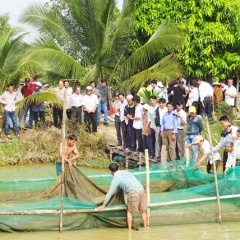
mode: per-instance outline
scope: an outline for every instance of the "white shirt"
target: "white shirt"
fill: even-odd
[[[119,109],[120,113],[119,117],[120,115],[120,120],[122,123],[125,119],[125,121],[128,120],[127,117],[124,116],[124,111],[125,107],[128,103],[127,102],[125,98],[123,103],[120,101],[118,101],[117,105],[117,109]]]
[[[182,109],[178,112],[176,108],[174,111],[175,114],[179,114],[182,118],[185,123],[187,123],[187,116],[186,112]],[[180,129],[184,129],[184,125],[181,124],[181,120],[179,116],[178,119],[178,124],[177,128]]]
[[[211,163],[212,161],[211,151],[210,147],[210,143],[206,140],[204,140],[202,146],[200,148],[203,154],[208,154],[207,159],[207,161]]]
[[[238,127],[234,126],[231,126],[231,134],[229,134],[225,137],[221,137],[221,139],[219,143],[218,142],[217,146],[214,147],[214,151],[219,151],[223,146],[224,148],[225,142],[230,141],[230,142],[234,142],[234,138],[238,135],[237,134]]]
[[[64,89],[67,89],[67,98],[66,109],[69,109],[70,107],[70,101],[69,103],[70,99],[71,94],[72,96],[73,91],[72,87],[69,87]]]
[[[209,83],[202,81],[200,85],[199,84],[199,88],[200,100],[203,101],[206,96],[211,96],[212,98],[213,94],[213,89],[211,85]]]
[[[137,104],[139,105],[135,106],[135,118],[140,118],[137,120],[133,120],[133,128],[138,129],[142,129],[143,127],[143,113],[142,106],[141,104]]]
[[[190,97],[192,101],[192,102],[200,100],[199,99],[199,92],[198,88],[194,87],[195,88],[191,88],[190,93]]]
[[[4,109],[4,110],[12,112],[15,111],[16,107],[16,105],[15,105],[18,100],[17,97],[16,92],[9,93],[11,92],[7,91],[3,93],[0,98],[0,103],[1,103],[5,104]]]
[[[70,106],[73,107],[78,107],[82,106],[82,102],[83,96],[82,94],[77,94],[75,93],[71,95],[69,101]]]
[[[163,117],[164,114],[168,111],[166,106],[165,108],[164,106],[163,110],[159,105],[159,113],[160,121],[160,125],[162,125]]]
[[[54,91],[61,101],[65,100],[64,99],[64,92],[65,88],[64,87],[60,89],[59,87],[58,87],[54,89]]]
[[[234,106],[235,100],[235,98],[230,96],[225,95],[225,102],[231,106]],[[233,95],[235,95],[236,97],[237,93],[236,88],[232,85],[231,87],[227,87],[225,93],[225,94],[227,93]]]
[[[229,168],[232,166],[233,160],[233,152],[228,152],[228,158],[226,163],[226,167]],[[236,151],[236,159],[240,159],[240,139],[237,140]]]
[[[92,111],[94,110],[97,104],[99,104],[99,102],[97,96],[95,94],[91,94],[90,97],[87,93],[85,96],[84,94],[82,101],[82,105],[86,107],[88,109],[86,110]]]
[[[155,115],[156,117],[155,111],[158,106],[157,104],[155,107],[151,106],[149,107],[148,112],[148,120],[150,123],[150,128],[154,129],[154,131],[156,127],[155,122]]]

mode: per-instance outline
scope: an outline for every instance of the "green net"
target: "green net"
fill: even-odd
[[[150,166],[150,225],[155,225],[176,224],[197,223],[216,222],[218,217],[218,209],[214,179],[214,175],[208,174],[203,168],[194,168],[185,165],[185,160],[167,163],[166,165],[158,164],[154,164]],[[8,180],[0,182],[0,231],[6,231],[10,232],[21,231],[40,231],[59,230],[61,194],[61,176],[57,178]],[[92,173],[84,173],[74,166],[70,169],[66,168],[64,174],[64,201],[63,230],[69,230],[108,227],[126,227],[126,213],[124,197],[123,191],[118,191],[113,197],[104,212],[97,212],[96,208],[103,200],[113,177],[108,172]],[[223,178],[223,174],[218,174],[218,179],[222,217],[223,221],[240,221],[240,180],[240,166],[229,170],[226,178]],[[146,181],[146,169],[143,167],[130,170],[145,187]],[[133,223],[137,226],[141,223],[141,218],[139,213],[134,213]]]

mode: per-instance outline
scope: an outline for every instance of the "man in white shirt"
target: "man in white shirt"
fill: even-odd
[[[72,87],[69,86],[69,81],[70,80],[66,79],[63,81],[64,85],[64,86],[67,91],[67,98],[66,109],[66,113],[69,120],[71,117],[71,108],[69,103],[70,97],[73,93],[73,91]]]
[[[164,114],[168,111],[166,105],[166,101],[164,98],[160,98],[159,100],[159,104],[154,113],[153,114],[153,118],[155,125],[155,156],[157,160],[160,160],[160,156],[162,145],[162,137],[160,136],[161,128],[163,117]]]
[[[5,123],[4,128],[5,126],[5,131],[6,137],[10,140],[12,139],[10,135],[9,124],[9,118],[10,118],[13,124],[14,135],[19,136],[19,134],[17,124],[17,119],[15,113],[16,106],[16,102],[18,101],[16,94],[17,93],[13,91],[14,89],[14,88],[13,84],[10,83],[7,87],[8,90],[1,95],[0,98],[0,103],[4,104],[4,111]]]
[[[196,86],[194,81],[190,81],[190,91],[189,98],[191,102],[191,106],[190,104],[189,107],[192,106],[196,107],[197,110],[199,98],[199,92],[197,87]]]
[[[208,83],[203,81],[204,80],[200,77],[198,77],[196,82],[199,87],[200,100],[202,108],[202,113],[210,119],[212,119],[211,101],[211,99],[213,96],[213,90],[212,86]]]
[[[227,117],[228,116],[222,116],[219,120],[224,129],[221,134],[221,139],[219,143],[214,147],[214,152],[219,150],[224,147],[225,142],[229,141],[232,142],[233,142],[237,135],[237,133],[238,127],[234,126],[232,126]],[[227,159],[228,157],[228,153],[225,148],[223,155],[223,172],[225,172],[225,168]]]
[[[81,94],[81,90],[80,86],[76,86],[75,91],[75,93],[70,96],[69,102],[71,109],[71,116],[72,130],[73,132],[77,130],[78,124],[82,124],[82,103],[83,95]]]
[[[84,111],[84,115],[87,131],[91,133],[92,132],[97,132],[97,112],[96,110],[99,103],[96,95],[92,94],[92,88],[91,86],[87,86],[86,89],[86,95],[84,95],[82,100],[82,104]],[[90,127],[90,126],[92,123],[92,131]]]
[[[118,98],[119,100],[117,110],[118,108],[120,119],[120,126],[122,135],[123,145],[123,149],[126,149],[127,147],[127,123],[128,119],[125,115],[125,106],[128,104],[123,93],[119,93]]]
[[[142,137],[143,119],[143,114],[142,105],[140,103],[140,97],[138,96],[134,96],[133,98],[133,102],[135,106],[135,113],[134,117],[128,118],[132,120],[133,120],[133,126],[135,134],[136,139],[138,143],[138,146],[137,151],[140,152],[144,152],[143,141]]]
[[[183,105],[181,102],[177,102],[176,107],[175,111],[174,109],[174,115],[175,113],[178,118],[178,125],[177,130],[178,128],[178,132],[176,135],[176,151],[177,159],[182,159],[184,155],[184,145],[183,147],[184,139],[184,127],[187,121],[187,117],[186,113],[183,109]]]
[[[236,89],[233,85],[233,79],[228,79],[228,88],[227,86],[224,96],[225,94],[225,102],[232,107],[236,106],[235,105],[235,99],[237,95],[237,93]]]
[[[63,111],[62,107],[56,106],[54,106],[53,109],[53,115],[54,127],[59,128],[61,128],[62,124],[63,115]],[[64,100],[64,85],[62,80],[61,79],[58,83],[58,87],[55,89],[54,90],[56,94],[60,100],[61,101],[63,102]]]

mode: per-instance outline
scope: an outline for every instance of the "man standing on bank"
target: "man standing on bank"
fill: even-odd
[[[127,195],[127,219],[128,229],[132,229],[132,213],[137,211],[139,210],[141,214],[144,227],[146,228],[147,224],[147,217],[146,212],[148,205],[147,207],[147,202],[146,195],[144,189],[142,185],[131,173],[126,170],[120,171],[118,170],[118,166],[116,163],[112,163],[109,165],[109,169],[112,176],[113,174],[113,179],[104,201],[102,205],[98,207],[98,211],[102,211],[108,203],[111,197],[117,189],[117,188],[121,188]]]

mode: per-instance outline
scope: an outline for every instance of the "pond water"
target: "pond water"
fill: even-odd
[[[110,228],[75,231],[66,231],[61,233],[57,232],[37,232],[15,233],[8,233],[0,232],[0,240],[23,240],[28,239],[41,240],[50,239],[69,240],[76,239],[81,240],[85,239],[98,240],[124,240],[159,240],[157,239],[166,240],[188,240],[208,239],[221,240],[240,239],[240,232],[239,223],[227,223],[223,222],[222,224],[215,223],[209,224],[200,224],[178,225],[167,226],[151,227],[151,226],[146,229],[141,228],[137,231],[134,230],[130,231],[126,229]],[[0,167],[0,181],[6,181],[20,179],[43,178],[55,178],[55,165],[30,165],[28,166],[22,166]],[[96,172],[96,170],[90,169],[81,169],[87,173],[91,173]],[[105,169],[101,172],[107,172]]]

